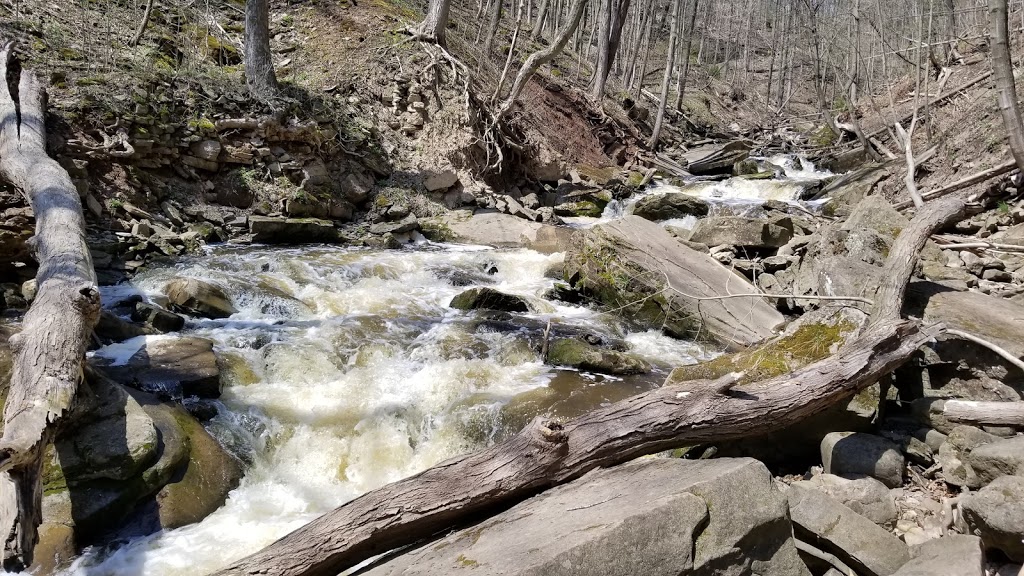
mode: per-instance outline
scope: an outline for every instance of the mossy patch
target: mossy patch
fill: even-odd
[[[744,376],[739,382],[755,382],[786,374],[829,356],[837,345],[841,345],[856,328],[854,323],[841,317],[834,322],[827,321],[803,324],[791,333],[776,338],[757,348],[736,353],[720,356],[712,360],[693,365],[677,367],[669,376],[665,384],[678,384],[693,380],[713,380],[733,372],[743,372]]]

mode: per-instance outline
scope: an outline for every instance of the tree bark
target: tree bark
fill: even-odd
[[[484,41],[483,48],[483,56],[480,61],[489,60],[495,36],[497,32],[500,21],[503,5],[502,0],[495,0],[491,7],[488,23],[487,34]]]
[[[4,428],[0,443],[0,528],[4,537],[3,569],[19,571],[30,564],[41,518],[41,472],[43,453],[63,415],[70,409],[78,388],[87,341],[99,316],[99,292],[85,236],[85,225],[79,196],[67,172],[45,153],[45,90],[34,73],[23,68],[19,76],[0,84],[0,175],[25,194],[37,220],[31,245],[39,267],[36,278],[38,293],[24,318],[22,331],[9,339],[14,356],[9,395],[4,408]],[[11,43],[0,49],[0,78],[7,79],[14,61]]]
[[[129,44],[129,45],[133,47],[137,46],[140,41],[149,22],[154,4],[154,0],[148,0],[143,17],[137,29],[135,34]]]
[[[550,0],[543,0],[539,7],[536,20],[530,36],[531,40],[535,40],[540,36],[549,7]]]
[[[649,148],[653,150],[657,145],[664,122],[670,83],[675,56],[678,33],[678,24],[680,17],[680,8],[683,0],[674,0],[672,16],[670,27],[670,34],[669,43],[667,48],[666,65],[663,77],[659,106],[652,134],[648,144]]]
[[[991,48],[993,71],[998,93],[998,101],[1005,128],[1008,134],[1012,154],[1019,168],[1024,172],[1024,129],[1018,104],[1008,41],[1007,0],[989,0],[989,16],[992,44]]]
[[[688,24],[688,30],[686,34],[686,42],[683,49],[682,58],[683,58],[682,69],[678,78],[676,99],[674,104],[675,110],[682,110],[683,98],[685,91],[690,63],[690,54],[692,47],[692,41],[695,30],[696,17],[699,6],[699,0],[693,0],[690,12],[690,20]]]
[[[245,11],[245,66],[247,83],[250,93],[257,98],[263,99],[271,97],[277,93],[278,87],[270,50],[269,37],[269,11],[268,0],[247,0]]]
[[[451,0],[430,0],[427,13],[423,21],[416,26],[412,28],[411,32],[415,38],[435,43],[443,47],[446,46],[446,32],[449,16]]]
[[[622,31],[630,5],[631,0],[606,0],[602,5],[603,12],[602,23],[599,29],[599,36],[598,59],[593,89],[591,95],[598,103],[603,99],[607,80],[618,51],[621,40]]]
[[[495,114],[495,123],[510,111],[527,83],[541,66],[551,61],[563,51],[566,44],[578,27],[587,4],[590,0],[576,0],[568,23],[551,45],[530,55],[525,62],[516,77],[509,95],[503,102]]]

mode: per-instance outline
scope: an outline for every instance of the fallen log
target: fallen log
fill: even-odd
[[[924,243],[935,229],[963,216],[967,207],[961,199],[949,198],[925,206],[897,239],[889,255],[873,317],[866,329],[832,356],[789,374],[764,381],[737,385],[742,374],[731,374],[717,381],[693,381],[640,394],[565,423],[538,417],[514,438],[474,453],[449,460],[413,476],[368,492],[217,573],[221,575],[331,576],[375,556],[462,524],[480,514],[517,503],[548,488],[574,480],[595,468],[622,463],[637,457],[687,445],[731,440],[778,430],[824,410],[874,382],[908,360],[918,348],[942,332],[942,326],[921,327],[917,322],[900,319],[906,287]]]
[[[972,185],[977,184],[989,179],[1012,171],[1016,166],[1016,162],[1012,160],[992,168],[976,173],[943,187],[922,194],[922,199],[926,201],[939,198],[953,193]],[[894,205],[895,209],[902,210],[908,208],[913,207],[913,201],[904,201]]]
[[[957,400],[946,400],[943,405],[941,414],[949,421],[964,424],[994,426],[1007,426],[1019,428],[1024,428],[1024,402],[988,402]]]
[[[0,443],[0,529],[4,538],[3,568],[17,571],[30,564],[41,517],[41,467],[44,450],[52,438],[57,422],[70,409],[80,380],[86,344],[99,315],[100,300],[85,234],[85,225],[79,196],[67,172],[45,153],[45,90],[35,74],[23,68],[18,76],[8,72],[17,65],[10,42],[0,50],[0,78],[13,80],[0,84],[0,175],[24,193],[36,217],[35,235],[30,243],[39,266],[36,278],[38,291],[22,322],[22,331],[9,339],[14,358],[9,394],[4,409],[4,428]]]

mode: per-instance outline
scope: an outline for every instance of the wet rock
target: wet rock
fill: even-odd
[[[798,482],[794,484],[817,489],[878,525],[885,527],[893,526],[897,518],[897,512],[894,499],[887,487],[876,479],[869,477],[863,477],[855,479],[849,479],[827,473],[814,476],[811,480]]]
[[[944,537],[928,541],[911,549],[912,559],[902,566],[893,576],[985,576],[985,558],[981,540],[975,536],[952,534]]]
[[[258,243],[277,244],[297,244],[327,242],[336,242],[341,238],[331,221],[313,218],[284,218],[261,216],[250,216],[248,219],[249,231],[253,236],[253,241]]]
[[[966,458],[981,484],[988,484],[1000,476],[1009,475],[1024,476],[1024,435],[1011,438],[997,440],[975,447]]]
[[[998,441],[998,437],[971,426],[962,425],[954,427],[946,440],[939,448],[937,460],[942,466],[943,479],[949,484],[971,488],[977,488],[983,485],[972,465],[971,455],[974,450],[984,445]]]
[[[691,195],[680,193],[669,193],[643,197],[632,206],[631,213],[648,220],[659,221],[685,217],[690,215],[700,217],[708,215],[710,207],[706,201]]]
[[[137,302],[132,313],[132,319],[136,322],[142,323],[159,333],[176,332],[181,330],[184,326],[185,322],[185,318],[154,304],[145,302]]]
[[[797,484],[791,485],[787,493],[795,533],[797,537],[808,541],[825,551],[833,554],[861,575],[886,576],[894,573],[910,559],[909,548],[893,534],[818,490]]]
[[[547,362],[554,365],[568,366],[578,368],[582,370],[614,375],[644,374],[650,371],[650,365],[640,357],[627,353],[599,348],[581,340],[573,339],[556,339],[551,341],[548,350]]]
[[[555,576],[598,574],[605,576],[674,576],[680,574],[771,574],[775,576],[805,576],[809,574],[796,553],[783,496],[775,489],[765,466],[751,459],[685,461],[678,459],[641,459],[616,467],[596,470],[576,481],[552,489],[484,522],[382,561],[366,571],[366,576],[420,576],[466,572],[520,576],[540,574]]]
[[[838,177],[825,186],[813,199],[829,198],[830,202],[826,207],[826,212],[836,216],[845,216],[850,214],[853,208],[871,192],[875,185],[887,175],[887,167],[882,164],[870,164]]]
[[[463,211],[452,213],[444,217],[425,220],[422,224],[424,228],[432,228],[438,231],[440,236],[449,241],[498,247],[525,247],[547,254],[564,251],[568,245],[573,229],[529,221],[509,215],[492,212],[483,212],[475,214]]]
[[[793,222],[787,217],[777,218],[767,222],[763,219],[727,216],[705,218],[699,221],[689,237],[689,241],[703,243],[710,246],[725,245],[755,248],[778,248],[789,242],[793,236]]]
[[[481,309],[511,312],[530,312],[530,307],[527,301],[522,297],[500,292],[491,288],[480,287],[470,289],[456,296],[448,305],[452,308],[463,310],[476,310]]]
[[[164,292],[172,308],[191,315],[210,318],[226,318],[237,312],[225,291],[218,286],[195,278],[176,278],[165,285]]]
[[[95,329],[96,336],[105,344],[120,342],[136,337],[152,333],[154,332],[142,326],[125,321],[116,314],[108,310],[102,310]]]
[[[838,476],[853,477],[869,476],[877,479],[892,489],[901,486],[905,464],[904,458],[896,444],[881,437],[863,433],[836,432],[826,435],[821,444],[821,452],[824,471]]]
[[[1024,477],[1016,476],[1001,476],[975,494],[962,498],[959,506],[962,516],[962,520],[967,532],[979,536],[986,548],[1000,550],[1015,562],[1024,562]]]
[[[692,296],[712,296],[734,291],[755,291],[755,288],[706,254],[688,248],[657,224],[636,216],[627,216],[622,219],[579,231],[574,235],[565,260],[565,274],[573,288],[623,312],[642,325],[663,330],[675,337],[708,337],[737,348],[749,346],[770,336],[785,320],[770,304],[760,299],[693,300]],[[664,290],[665,276],[676,290]]]
[[[216,356],[213,351],[213,342],[207,339],[192,336],[179,338],[150,338],[141,342],[138,350],[122,363],[117,363],[106,357],[93,357],[92,362],[103,369],[111,378],[128,386],[167,397],[178,398],[196,396],[203,398],[217,398],[220,394],[220,372]]]
[[[458,175],[452,170],[446,170],[428,175],[423,182],[424,186],[428,192],[435,192],[445,190],[456,184],[459,180]]]
[[[700,175],[704,174],[731,173],[734,164],[746,159],[749,155],[750,144],[743,141],[734,141],[714,150],[709,154],[705,154],[695,159],[690,160],[686,168],[690,173]]]

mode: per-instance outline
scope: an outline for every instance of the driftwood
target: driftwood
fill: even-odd
[[[0,174],[24,193],[36,217],[36,232],[31,244],[39,267],[36,278],[38,288],[36,297],[24,318],[22,332],[10,339],[14,360],[9,394],[4,410],[4,428],[0,443],[0,526],[4,539],[3,568],[17,570],[30,564],[41,517],[41,466],[44,449],[51,439],[57,422],[70,408],[79,383],[87,340],[99,315],[99,294],[85,236],[85,228],[80,198],[67,172],[45,152],[45,90],[33,72],[22,68],[18,81],[0,85]],[[0,49],[0,78],[7,78],[14,60],[11,43]]]
[[[942,414],[948,421],[965,424],[993,426],[1006,426],[1024,428],[1024,402],[986,402],[959,400],[948,400],[943,403]]]
[[[618,464],[640,456],[682,446],[735,439],[780,429],[824,410],[874,382],[908,360],[917,348],[942,332],[942,326],[921,327],[918,323],[900,318],[906,285],[916,264],[917,255],[934,229],[962,216],[966,208],[962,200],[950,198],[925,206],[893,244],[870,325],[831,357],[788,374],[760,382],[736,385],[742,374],[731,374],[717,381],[696,381],[643,393],[565,423],[538,417],[515,437],[478,452],[446,461],[421,473],[367,493],[286,536],[262,550],[220,571],[219,575],[331,576],[381,553],[422,540],[438,532],[464,524],[479,515],[513,504],[549,488],[578,478],[594,468]]]

